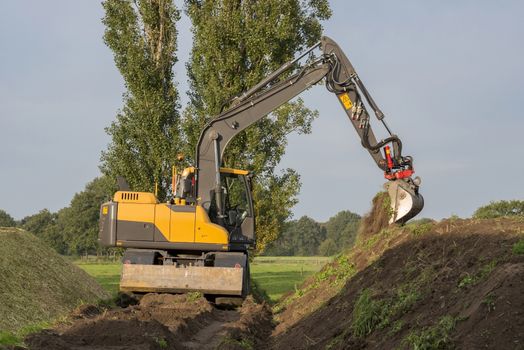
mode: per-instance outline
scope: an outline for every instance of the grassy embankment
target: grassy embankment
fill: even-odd
[[[0,228],[0,294],[0,346],[21,344],[21,339],[27,334],[49,326],[59,321],[72,309],[84,303],[96,303],[101,299],[109,298],[108,293],[104,290],[86,273],[66,260],[52,249],[46,246],[41,240],[30,233],[17,228]]]
[[[255,282],[269,297],[272,301],[276,301],[285,293],[293,290],[304,281],[307,277],[321,269],[323,265],[330,261],[330,257],[256,257],[251,266],[252,277]],[[117,294],[120,272],[120,263],[89,263],[78,261],[77,265],[93,277],[107,290],[113,294]]]

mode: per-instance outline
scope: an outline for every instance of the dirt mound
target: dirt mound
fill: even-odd
[[[272,318],[272,314],[270,309],[265,303],[257,304],[252,297],[248,297],[244,302],[240,311],[240,318],[235,322],[231,322],[225,330],[225,334],[216,349],[223,350],[238,350],[258,348],[264,348],[267,344],[267,340],[270,336],[273,329]]]
[[[52,331],[46,331],[28,336],[24,341],[30,349],[47,349],[55,347],[62,349],[130,349],[138,350],[155,349],[178,349],[182,347],[180,339],[195,332],[198,328],[206,326],[214,308],[197,294],[178,295],[160,294],[147,294],[141,299],[139,304],[130,306],[126,308],[114,308],[95,315],[93,308],[86,308],[92,312],[83,313],[84,317],[69,325],[65,325]]]
[[[91,322],[75,328],[64,334],[49,330],[29,336],[24,340],[29,349],[56,349],[60,350],[83,349],[125,349],[138,350],[161,349],[179,349],[176,337],[170,332],[168,328],[157,321],[153,320],[145,322],[137,319],[124,320],[116,319],[107,319],[96,322]]]
[[[497,219],[493,220],[449,220],[436,224],[429,224],[423,229],[419,226],[387,229],[365,241],[358,249],[360,254],[365,246],[372,257],[375,251],[386,251],[377,258],[370,258],[366,267],[360,270],[353,264],[355,271],[343,284],[338,293],[332,297],[323,299],[321,306],[290,323],[285,321],[277,327],[272,347],[276,349],[299,349],[316,348],[342,349],[353,348],[387,349],[396,348],[443,349],[447,348],[474,349],[480,348],[503,349],[524,349],[524,256],[514,253],[512,247],[523,239],[524,221],[514,219]],[[298,298],[287,307],[293,309],[305,303]],[[353,252],[347,260],[352,261],[359,256]],[[286,316],[287,310],[280,315],[283,320]],[[374,242],[378,236],[381,240]]]
[[[389,203],[389,195],[385,192],[380,192],[373,198],[370,212],[363,217],[360,223],[355,246],[347,254],[343,254],[335,258],[333,262],[325,265],[320,272],[306,280],[299,290],[287,295],[273,308],[276,313],[275,318],[278,324],[275,330],[276,335],[290,327],[307,315],[315,311],[331,298],[335,296],[344,285],[347,279],[370,264],[373,260],[378,258],[385,250],[409,238],[409,234],[398,229],[396,225],[388,226],[390,208]],[[389,234],[394,230],[396,234]]]
[[[60,328],[45,331],[29,336],[24,340],[29,349],[124,349],[142,350],[157,349],[214,349],[219,346],[223,349],[230,349],[239,344],[257,344],[262,337],[267,338],[271,332],[270,310],[265,306],[256,304],[249,297],[239,310],[225,310],[216,308],[196,292],[182,295],[158,294],[146,294],[138,304],[123,308],[116,308],[97,314],[93,308],[86,308],[81,312],[76,312],[84,317]]]
[[[49,321],[68,313],[82,303],[95,303],[101,299],[105,299],[111,297],[89,275],[66,260],[32,234],[16,228],[0,228],[0,301],[0,330],[7,331],[14,331],[26,326]]]

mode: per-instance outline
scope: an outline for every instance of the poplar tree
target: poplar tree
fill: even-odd
[[[321,21],[330,17],[331,13],[327,0],[265,0],[261,1],[247,0],[186,0],[186,12],[192,21],[193,46],[187,67],[190,85],[190,104],[184,112],[183,126],[187,140],[187,153],[192,155],[201,130],[210,119],[220,113],[223,106],[233,97],[253,86],[284,63],[292,59],[296,53],[314,44],[320,39],[322,31]],[[306,133],[311,132],[311,123],[318,113],[307,108],[301,98],[284,105],[269,116],[236,137],[228,147],[224,157],[225,166],[249,169],[255,173],[254,197],[257,222],[258,248],[262,251],[266,244],[277,238],[285,220],[291,216],[291,209],[297,202],[296,196],[300,188],[299,174],[292,169],[286,169],[278,174],[275,170],[285,152],[287,137],[291,132]]]
[[[122,176],[126,178],[134,191],[153,191],[155,182],[159,184],[158,198],[162,200],[167,196],[170,180],[170,168],[174,164],[180,143],[179,116],[179,98],[173,75],[173,67],[176,62],[177,34],[176,23],[180,17],[179,11],[171,0],[136,0],[132,1],[114,0],[107,0],[103,2],[105,13],[103,20],[105,27],[104,42],[113,52],[116,65],[123,77],[126,89],[124,96],[124,106],[119,112],[116,119],[106,131],[112,138],[107,150],[102,153],[102,172],[112,178]]]

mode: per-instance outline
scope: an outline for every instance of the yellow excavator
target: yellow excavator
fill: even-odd
[[[234,137],[310,87],[322,81],[330,92],[335,95],[361,140],[361,144],[369,153],[388,181],[385,185],[391,200],[391,223],[404,223],[422,210],[424,202],[419,192],[420,178],[412,178],[414,170],[412,157],[402,155],[402,143],[398,136],[392,133],[381,112],[348,59],[335,41],[324,36],[321,41],[275,71],[256,85],[230,101],[230,107],[210,121],[203,129],[196,147],[195,164],[179,174],[173,174],[173,197],[166,203],[160,203],[153,193],[131,191],[124,181],[112,200],[101,205],[99,241],[102,246],[125,248],[120,285],[120,291],[137,293],[154,292],[178,293],[192,291],[201,292],[210,298],[244,298],[249,292],[249,252],[256,244],[255,220],[251,186],[252,175],[249,171],[222,167],[222,158],[228,144]],[[384,127],[388,136],[378,142],[371,128],[369,108]]]

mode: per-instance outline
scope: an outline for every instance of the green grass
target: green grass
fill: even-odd
[[[269,297],[272,302],[276,301],[287,292],[295,290],[305,279],[314,273],[319,271],[325,264],[332,259],[324,257],[274,257],[262,256],[254,259],[251,265],[251,276],[257,284]]]
[[[6,331],[0,330],[0,345],[0,349],[4,349],[1,346],[19,346],[23,347],[24,345],[23,339],[29,334],[38,332],[51,327],[53,322],[40,322],[38,323],[31,324],[14,331]]]
[[[524,237],[514,244],[512,248],[513,254],[518,255],[524,255]]]
[[[256,257],[251,266],[251,274],[253,279],[262,290],[269,296],[271,301],[276,301],[284,294],[297,288],[307,277],[320,270],[331,259],[324,257]]]
[[[484,265],[474,274],[468,274],[459,282],[458,287],[461,288],[465,288],[472,285],[475,285],[487,278],[496,266],[498,261],[492,260]]]
[[[416,278],[408,283],[402,284],[398,286],[394,289],[394,293],[388,295],[378,296],[369,288],[363,289],[360,293],[353,308],[351,330],[353,335],[357,338],[363,338],[374,332],[375,330],[389,328],[388,334],[394,334],[399,332],[403,326],[403,321],[399,319],[405,314],[411,311],[416,304],[422,297],[424,287],[431,278],[431,271],[425,270],[418,274]]]
[[[76,262],[77,266],[79,267],[95,278],[100,285],[114,296],[118,293],[119,282],[121,270],[121,263],[86,263]]]
[[[488,293],[490,294],[486,295],[482,302],[486,307],[489,313],[490,312],[492,311],[495,310],[496,303],[495,305],[496,297],[496,295],[492,293]]]
[[[444,350],[453,348],[452,342],[450,334],[455,327],[457,321],[458,320],[449,315],[441,318],[437,323],[432,326],[415,331],[413,331],[403,340],[403,344],[408,346],[410,348],[417,350],[437,350],[441,349]]]
[[[434,224],[431,222],[418,223],[414,222],[416,223],[410,223],[405,226],[412,234],[412,235],[417,237],[425,234],[431,230],[433,228]]]
[[[0,331],[0,345],[10,346],[17,345],[22,345],[22,340],[15,334],[11,332],[5,331]]]
[[[168,345],[167,341],[163,338],[160,338],[156,337],[154,338],[157,344],[160,349],[165,349],[169,346]]]
[[[332,259],[333,263],[327,264],[318,272],[314,273],[312,282],[302,288],[295,288],[295,293],[288,297],[282,300],[273,307],[273,313],[279,313],[288,305],[297,299],[301,297],[310,291],[319,287],[322,283],[326,283],[325,287],[340,289],[345,281],[355,274],[356,270],[354,265],[351,261],[350,257],[344,254],[340,254]],[[326,263],[330,261],[327,259]]]
[[[289,291],[293,291],[299,285],[310,275],[320,270],[322,266],[332,259],[328,257],[268,257],[264,256],[255,258],[251,265],[251,275],[257,286],[265,292],[269,297],[271,301],[276,301],[284,294]],[[85,271],[96,279],[105,289],[114,295],[117,295],[121,268],[121,263],[87,263],[79,261],[75,263]]]
[[[352,318],[353,318],[351,327],[356,338],[362,338],[373,332],[378,327],[383,323],[387,322],[388,318],[387,312],[388,308],[387,301],[374,298],[370,289],[364,289],[360,294],[354,306]]]

